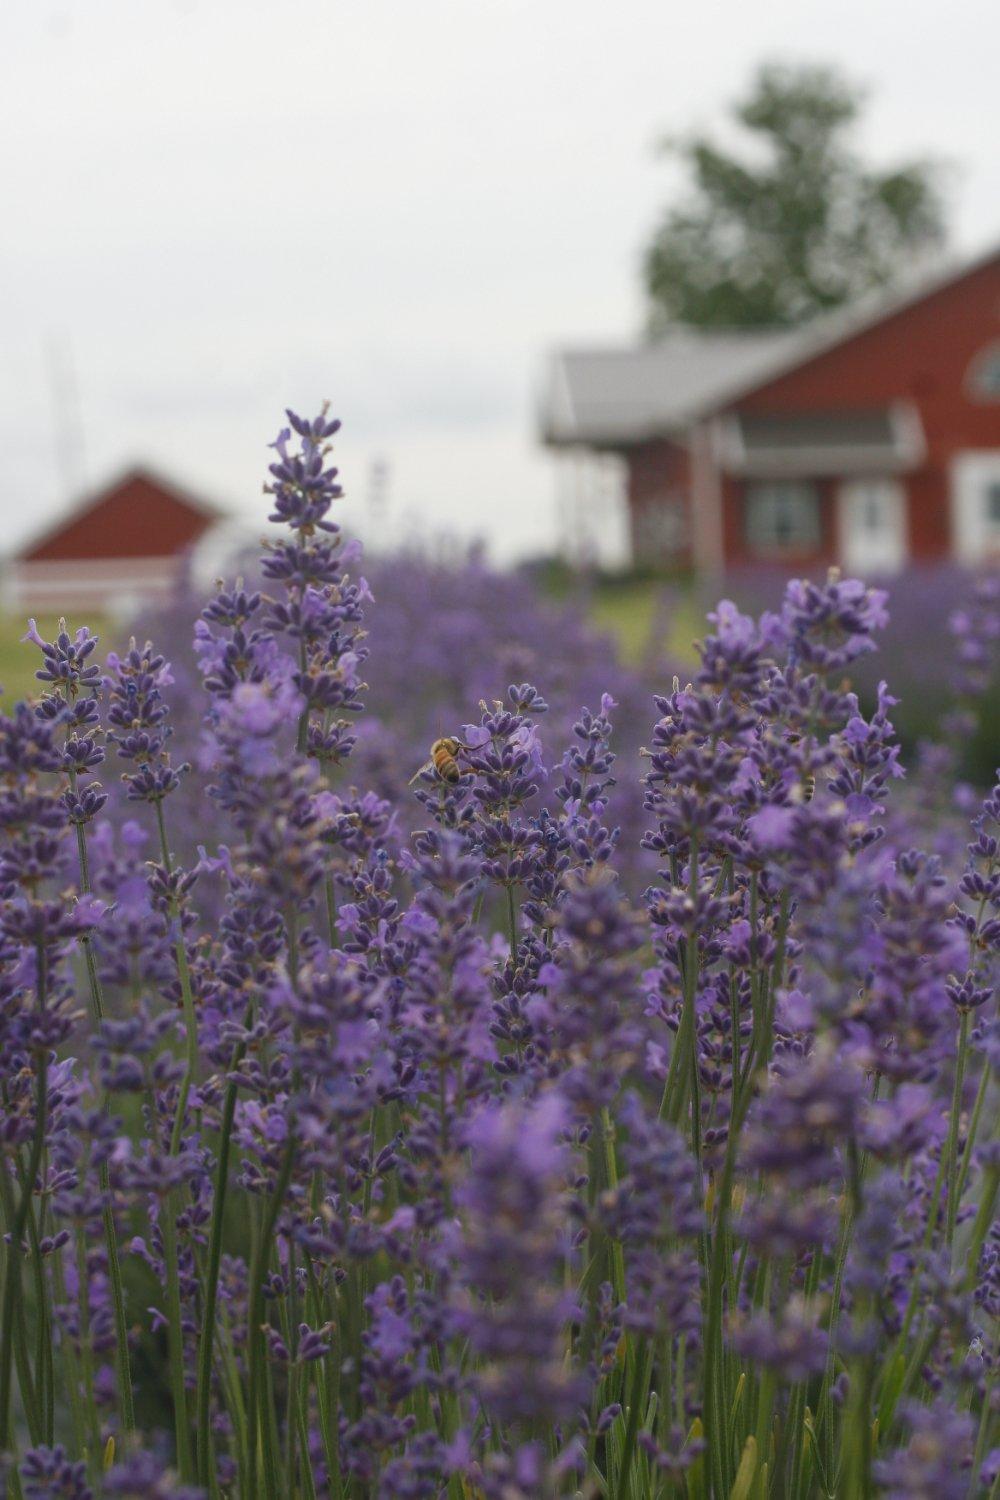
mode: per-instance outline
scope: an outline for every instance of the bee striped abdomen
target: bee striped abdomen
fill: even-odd
[[[456,758],[462,743],[453,737],[447,737],[436,740],[431,748],[431,758],[435,771],[442,780],[451,783],[458,782],[461,772]]]

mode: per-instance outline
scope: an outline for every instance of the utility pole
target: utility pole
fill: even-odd
[[[45,359],[50,395],[54,433],[54,455],[59,485],[64,497],[69,498],[81,492],[86,482],[85,448],[79,387],[69,334],[62,330],[50,330],[45,342]]]

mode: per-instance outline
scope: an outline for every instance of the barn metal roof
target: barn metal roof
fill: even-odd
[[[595,348],[559,351],[552,358],[548,391],[544,401],[543,432],[546,442],[558,446],[579,443],[594,447],[612,447],[685,428],[698,412],[731,389],[761,377],[795,341],[801,341],[801,332],[735,332],[713,333],[679,330],[644,346]]]
[[[775,331],[701,331],[677,328],[662,338],[643,345],[559,350],[551,357],[548,381],[542,400],[541,428],[543,440],[550,445],[616,449],[656,436],[682,435],[693,420],[732,404],[744,395],[943,290],[1000,258],[1000,248],[995,244],[976,257],[944,266],[918,266],[902,286],[888,292],[878,292],[799,329]]]

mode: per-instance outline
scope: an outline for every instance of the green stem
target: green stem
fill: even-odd
[[[222,1114],[204,1297],[203,1321],[199,1349],[198,1381],[196,1403],[198,1476],[201,1484],[206,1487],[211,1479],[212,1459],[210,1420],[211,1382],[214,1350],[217,1299],[223,1236],[225,1207],[228,1187],[231,1141],[238,1087],[231,1081],[227,1086]],[[246,1048],[241,1044],[235,1051],[230,1063],[230,1074],[238,1068]],[[244,1024],[250,1024],[249,1011]]]
[[[660,1110],[660,1117],[678,1125],[684,1113],[688,1088],[696,1078],[697,1056],[697,1018],[696,1011],[698,964],[697,932],[692,928],[686,939],[683,979],[683,1000],[681,1021],[676,1038]],[[697,840],[692,837],[689,858],[688,895],[693,907],[697,901],[699,872],[699,854]]]
[[[793,1388],[783,1440],[783,1449],[791,1451],[791,1481],[790,1494],[794,1499],[799,1495],[806,1447],[804,1424],[805,1417],[807,1385],[801,1381]],[[817,1244],[805,1279],[804,1294],[807,1307],[811,1308],[817,1294],[824,1257],[821,1248]],[[783,1464],[779,1463],[777,1472],[782,1472]]]
[[[858,1360],[851,1371],[850,1386],[851,1395],[843,1427],[846,1450],[843,1459],[837,1493],[841,1500],[867,1500],[871,1493],[873,1434],[872,1411],[872,1394],[874,1382],[874,1354],[868,1352]],[[863,1318],[866,1310],[862,1305],[858,1312]]]
[[[310,712],[309,704],[306,703],[300,714],[297,727],[296,748],[300,754],[305,754],[307,749]],[[300,671],[303,677],[307,676],[308,667],[305,638],[300,634],[299,641],[299,663]]]
[[[991,1067],[984,1061],[972,1114],[962,1155],[956,1192],[958,1201],[963,1197],[967,1184],[982,1115],[988,1093]]]
[[[12,1332],[13,1357],[32,1444],[36,1445],[42,1441],[42,1434],[37,1415],[38,1405],[28,1352],[27,1334],[23,1298],[17,1298],[15,1302],[15,1326]],[[16,1206],[11,1179],[5,1162],[0,1162],[0,1196],[7,1233],[11,1234],[16,1215]],[[13,1240],[6,1247],[6,1255],[10,1258],[14,1253]]]
[[[947,1152],[947,1210],[945,1240],[949,1254],[953,1243],[959,1205],[958,1198],[959,1166],[957,1153],[965,1072],[968,1050],[970,1015],[969,1010],[963,1010],[960,1018],[955,1077]]]
[[[86,1444],[83,1410],[81,1401],[79,1360],[71,1338],[64,1332],[59,1346],[60,1361],[64,1368],[66,1393],[69,1402],[75,1454],[83,1454]],[[68,1297],[62,1252],[58,1250],[53,1257],[53,1275],[56,1296],[59,1302],[66,1303]]]
[[[11,1410],[14,1313],[14,1304],[21,1287],[20,1258],[31,1198],[42,1161],[48,1122],[48,1050],[44,1047],[39,1050],[36,1061],[36,1095],[34,1132],[24,1185],[11,1229],[11,1238],[6,1259],[0,1323],[0,1453],[10,1450],[12,1439]],[[38,1010],[41,1014],[45,1011],[47,995],[47,955],[40,943],[36,949]]]
[[[179,1190],[168,1194],[163,1206],[161,1227],[166,1273],[169,1313],[168,1346],[178,1468],[183,1481],[190,1482],[194,1477],[185,1380],[183,1335],[176,1222],[182,1207]],[[176,899],[171,899],[170,916],[177,929],[174,942],[175,958],[181,992],[185,1039],[185,1068],[178,1095],[169,1145],[169,1156],[179,1155],[189,1095],[198,1064],[197,1020],[180,908]],[[161,799],[154,803],[163,862],[168,875],[173,873]]]
[[[271,1248],[277,1222],[292,1175],[296,1148],[295,1135],[290,1133],[275,1186],[268,1204],[261,1230],[254,1246],[250,1270],[247,1341],[248,1353],[249,1495],[257,1496],[257,1456],[259,1439],[263,1451],[266,1489],[272,1500],[278,1500],[273,1483],[274,1457],[272,1451],[270,1423],[266,1412],[262,1412],[261,1371],[263,1308],[263,1284],[270,1258]]]
[[[91,1462],[96,1462],[100,1448],[100,1436],[99,1415],[95,1394],[93,1351],[89,1323],[89,1272],[84,1227],[78,1224],[75,1239],[75,1255],[77,1279],[77,1316],[81,1353],[81,1368],[83,1380],[84,1408],[89,1420],[92,1453]]]
[[[327,876],[324,883],[325,889],[329,945],[332,950],[338,947],[338,924],[337,901],[335,884],[333,876]]]
[[[986,1170],[980,1193],[980,1200],[967,1253],[965,1284],[966,1290],[971,1292],[975,1287],[977,1278],[980,1255],[985,1238],[991,1227],[993,1221],[994,1207],[1000,1182],[1000,1167],[991,1166]]]
[[[39,1231],[28,1193],[29,1210],[26,1223],[36,1302],[36,1344],[35,1371],[38,1405],[41,1416],[43,1442],[50,1447],[54,1440],[54,1379],[52,1355],[52,1326],[51,1303],[44,1263],[40,1248]],[[23,1187],[28,1191],[26,1182]]]
[[[720,1494],[728,1494],[733,1481],[731,1454],[726,1440],[728,1407],[724,1379],[722,1326],[724,1292],[727,1270],[727,1252],[731,1252],[728,1224],[730,1201],[742,1114],[736,1113],[731,1121],[722,1174],[718,1189],[718,1209],[708,1277],[704,1366],[704,1415],[708,1460],[713,1482]]]
[[[996,1349],[985,1384],[972,1468],[973,1481],[978,1477],[987,1448],[993,1414],[992,1399],[993,1390],[996,1382]]]
[[[124,1291],[113,1206],[111,1200],[110,1175],[108,1163],[103,1161],[99,1170],[99,1179],[103,1199],[102,1218],[108,1262],[116,1340],[116,1362],[121,1398],[121,1419],[125,1432],[133,1432],[136,1426],[129,1351]]]
[[[771,1436],[774,1401],[776,1390],[776,1375],[772,1369],[765,1369],[761,1379],[758,1403],[758,1412],[756,1430],[756,1438],[758,1462],[756,1493],[764,1495],[763,1483],[760,1477],[762,1467],[769,1465]]]
[[[99,1182],[102,1199],[102,1223],[108,1260],[116,1341],[116,1364],[121,1400],[121,1421],[126,1432],[135,1431],[134,1400],[128,1344],[128,1332],[117,1233],[111,1197],[109,1164],[104,1160],[99,1166]],[[91,934],[87,933],[81,937],[90,994],[92,1016],[96,1026],[104,1019],[103,996]],[[83,893],[89,894],[92,889],[88,852],[84,825],[79,822],[75,823],[80,870],[80,885]],[[70,769],[69,776],[71,791],[77,792],[78,778],[76,769]],[[106,1112],[110,1111],[110,1101],[106,1099]]]
[[[616,1156],[614,1127],[609,1108],[603,1107],[601,1114],[601,1130],[604,1152],[605,1168],[609,1189],[617,1189],[619,1181]],[[624,1254],[621,1241],[616,1238],[611,1240],[612,1277],[616,1300],[620,1304],[624,1304],[626,1297]]]
[[[650,1373],[649,1366],[651,1362],[645,1338],[638,1338],[633,1351],[633,1379],[628,1408],[627,1422],[620,1467],[618,1492],[621,1497],[627,1497],[630,1492],[630,1475],[645,1395]]]
[[[190,1479],[192,1474],[190,1435],[188,1426],[184,1360],[183,1319],[180,1289],[176,1221],[175,1193],[170,1192],[161,1205],[161,1239],[164,1257],[166,1280],[166,1297],[168,1316],[168,1357],[169,1379],[173,1406],[177,1462],[180,1473]]]
[[[937,1220],[941,1192],[945,1177],[947,1154],[942,1148],[928,1207],[927,1220],[911,1278],[911,1289],[900,1330],[893,1345],[892,1353],[883,1366],[883,1375],[877,1419],[880,1439],[888,1431],[903,1387],[899,1372],[906,1369],[905,1351],[922,1290],[923,1268],[932,1242]]]

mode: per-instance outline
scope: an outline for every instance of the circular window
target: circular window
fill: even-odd
[[[966,381],[970,393],[977,399],[983,401],[1000,401],[1000,342],[995,342],[977,354],[970,365]]]

